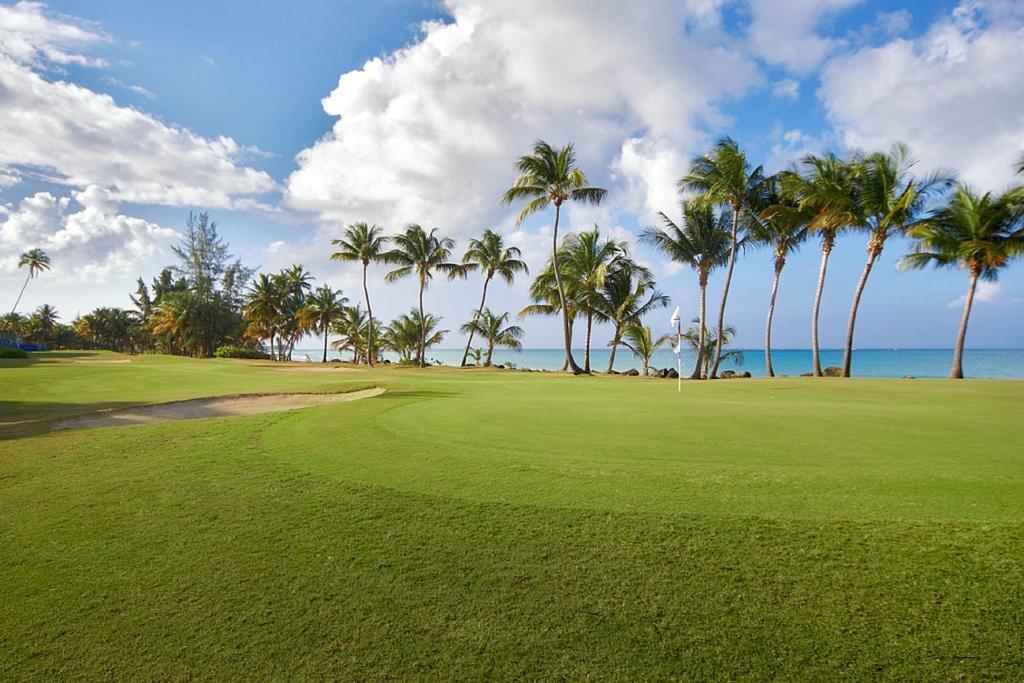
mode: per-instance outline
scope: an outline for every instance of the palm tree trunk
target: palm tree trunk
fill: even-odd
[[[621,326],[616,324],[612,342],[609,362],[607,370],[607,374],[612,374],[616,357],[617,347],[620,342]]]
[[[591,372],[590,356],[592,328],[593,317],[592,313],[587,313],[587,325],[585,347],[584,372],[587,373]]]
[[[327,363],[327,354],[328,344],[329,330],[327,325],[325,323],[324,328],[324,341],[323,352],[322,363]]]
[[[979,273],[973,267],[970,274],[969,287],[965,297],[962,317],[955,346],[952,367],[949,377],[956,379],[963,379],[962,359],[967,328]]]
[[[696,360],[691,379],[701,379],[703,375],[702,369],[705,344],[706,316],[706,297],[707,279],[706,275],[701,274],[700,279],[700,289],[699,328],[699,342],[696,355]],[[677,344],[680,343],[677,337]]]
[[[772,362],[772,352],[771,341],[772,325],[781,273],[785,262],[784,257],[777,257],[776,260],[766,324],[765,349],[765,357],[766,373],[768,377],[775,377]]]
[[[368,316],[367,325],[367,333],[368,341],[366,358],[368,367],[372,367],[373,331],[373,319],[366,279],[367,277],[367,264],[364,262],[362,283],[364,292],[364,296],[367,307]]]
[[[12,307],[11,314],[15,313],[28,283],[31,278],[31,270],[30,273],[26,278],[20,291],[13,308]]]
[[[881,250],[881,245],[876,246],[874,236],[869,247],[868,258],[861,276],[857,284],[852,302],[848,323],[848,327],[844,351],[843,370],[843,377],[850,377],[852,365],[852,350],[856,317],[861,297],[873,265]]]
[[[738,238],[738,223],[740,210],[734,206],[733,216],[730,252],[717,324],[717,334],[714,361],[708,377],[712,379],[716,378],[721,359],[721,353],[723,341],[723,337],[725,310],[735,263]]]
[[[492,363],[492,358],[494,347],[493,341],[489,341],[488,345],[488,349],[486,359],[484,363],[485,367],[490,367]]]
[[[488,285],[492,276],[489,272],[485,279],[480,305],[476,312],[474,314],[472,322],[475,325],[479,317],[480,312],[484,309]],[[474,334],[473,328],[471,327],[464,354],[460,363],[460,367],[465,367]]]
[[[812,372],[815,377],[823,376],[820,360],[819,333],[818,335],[820,306],[829,257],[833,244],[833,237],[826,235],[822,242],[822,255],[812,313],[812,361],[813,365]]]
[[[425,320],[423,304],[424,282],[421,280],[420,284],[419,295],[420,330],[419,355],[419,367],[425,367],[425,332],[426,334]]]
[[[269,345],[270,359],[274,362],[276,359],[274,348],[275,333],[271,329],[269,340]]]
[[[560,217],[560,203],[555,203],[555,219],[553,227],[552,248],[552,262],[561,310],[563,326],[565,359],[566,363],[565,367],[574,374],[580,374],[584,371],[578,366],[573,357],[571,348],[572,338],[566,299],[562,283],[558,258],[558,229]]]

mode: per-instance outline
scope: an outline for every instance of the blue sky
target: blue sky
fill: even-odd
[[[54,269],[30,286],[23,307],[53,302],[67,319],[98,305],[128,305],[127,293],[138,275],[148,278],[171,260],[169,247],[189,210],[208,209],[243,260],[271,270],[297,261],[354,299],[359,295],[355,268],[328,261],[329,242],[348,221],[373,220],[393,230],[411,220],[438,227],[459,242],[491,226],[521,246],[536,270],[545,257],[550,217],[541,216],[518,228],[496,199],[512,177],[511,163],[536,138],[575,143],[590,179],[611,190],[606,207],[570,211],[568,228],[588,228],[595,222],[616,238],[629,239],[660,210],[678,213],[673,185],[691,158],[722,133],[737,138],[756,162],[776,170],[803,152],[882,147],[903,139],[918,153],[921,171],[950,166],[978,188],[1000,190],[1012,180],[1011,162],[1024,152],[1024,2],[1000,0],[889,3],[848,0],[805,2],[688,0],[641,3],[455,1],[432,2],[0,3],[0,184],[0,290],[14,296],[21,282],[12,262],[20,251],[42,243],[54,258]],[[868,286],[858,323],[859,347],[948,347],[952,342],[967,277],[957,271],[895,274],[895,263],[907,245],[890,243]],[[979,297],[968,341],[972,347],[1024,347],[1024,267],[1017,263]],[[806,348],[818,249],[810,242],[786,267],[775,325],[777,346]],[[727,317],[745,348],[760,345],[770,277],[770,255],[752,250],[739,262]],[[824,345],[840,346],[854,283],[864,263],[864,235],[843,236],[831,260],[821,325]],[[475,304],[480,282],[433,283],[426,302],[454,331]],[[696,305],[695,277],[638,247],[635,254],[654,268],[661,289],[691,313]],[[414,301],[413,286],[375,283],[375,309],[385,318],[405,311]],[[526,320],[528,347],[557,346],[558,327],[552,319]],[[517,310],[527,303],[526,282],[494,295],[492,309]],[[710,301],[716,303],[721,280],[713,279]]]

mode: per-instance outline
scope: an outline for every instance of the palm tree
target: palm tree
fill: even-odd
[[[524,332],[520,327],[508,324],[510,314],[506,312],[498,315],[486,308],[476,312],[472,321],[463,325],[462,330],[466,334],[478,333],[487,343],[487,349],[484,364],[485,368],[491,365],[492,357],[495,346],[500,346],[519,351],[522,347],[521,338]]]
[[[869,275],[875,262],[882,252],[886,241],[890,236],[903,234],[920,213],[925,203],[939,190],[946,190],[954,181],[945,173],[934,173],[920,180],[911,177],[910,171],[916,162],[907,146],[897,142],[888,153],[873,153],[862,161],[858,189],[858,196],[863,222],[860,226],[869,232],[866,263],[856,287],[851,306],[844,352],[843,377],[849,377],[851,372],[855,322],[861,297]]]
[[[788,171],[781,175],[781,184],[784,195],[796,202],[799,209],[810,213],[809,231],[821,235],[821,261],[812,312],[812,346],[813,376],[822,377],[819,340],[819,320],[820,308],[829,257],[839,233],[843,230],[859,224],[861,220],[857,191],[858,177],[861,167],[856,159],[846,161],[830,153],[823,156],[808,155],[801,160],[802,172]]]
[[[909,230],[908,234],[915,242],[913,250],[900,261],[901,270],[923,268],[929,265],[964,268],[968,271],[969,281],[960,324],[955,346],[950,378],[963,378],[962,358],[967,328],[978,279],[995,280],[999,271],[1014,257],[1024,252],[1024,243],[1020,238],[1022,217],[1008,194],[996,198],[990,193],[979,195],[961,184],[944,207],[936,210]]]
[[[415,360],[421,368],[425,363],[424,355],[426,348],[441,343],[448,330],[441,330],[437,329],[441,321],[440,317],[429,314],[424,315],[418,310],[414,308],[409,313],[401,315],[390,324],[387,329],[387,340],[391,349],[398,353],[401,359],[407,362],[413,360],[413,355],[418,354]]]
[[[638,322],[633,322],[623,327],[621,343],[642,361],[643,367],[642,375],[649,376],[649,368],[650,360],[658,349],[673,341],[672,335],[664,335],[655,341],[653,338],[651,328]]]
[[[584,308],[580,284],[568,269],[568,254],[564,242],[560,248],[559,266],[565,305],[564,310],[562,304],[563,298],[559,294],[553,265],[550,258],[545,266],[536,276],[531,284],[529,293],[533,303],[520,310],[518,314],[519,319],[529,315],[562,315],[564,319],[568,320],[570,341],[572,339],[575,322]],[[562,371],[569,370],[568,357],[564,357]]]
[[[747,229],[751,242],[768,245],[772,250],[774,261],[774,270],[765,330],[765,363],[767,377],[775,377],[772,361],[772,327],[778,291],[782,272],[789,254],[795,252],[808,236],[809,211],[801,210],[797,202],[787,199],[781,195],[777,176],[773,178],[765,197],[765,207],[758,215],[753,217]]]
[[[303,315],[308,323],[309,329],[318,334],[323,334],[324,340],[322,362],[326,364],[329,333],[335,321],[343,315],[348,299],[341,295],[341,291],[337,291],[326,285],[322,285],[306,297]]]
[[[616,267],[605,279],[598,301],[597,311],[601,319],[611,323],[613,327],[613,336],[609,344],[611,351],[606,373],[613,372],[618,344],[622,342],[624,330],[631,326],[639,325],[642,317],[654,310],[668,305],[670,298],[655,289],[649,269],[638,266],[630,261],[629,265]]]
[[[739,231],[741,214],[750,210],[757,200],[765,180],[760,165],[752,170],[744,153],[733,139],[724,136],[715,145],[709,153],[694,159],[689,173],[679,181],[681,191],[693,191],[699,194],[693,199],[701,206],[728,206],[732,212],[731,246],[718,318],[713,365],[709,377],[715,378],[720,364],[726,306],[739,242]]]
[[[275,360],[274,342],[278,325],[280,324],[280,296],[275,279],[262,272],[250,286],[242,311],[243,315],[249,323],[248,336],[261,343],[263,339],[269,339],[270,360]]]
[[[28,274],[11,311],[15,313],[29,281],[45,270],[49,270],[51,266],[50,258],[40,248],[33,248],[21,254],[19,258],[18,268],[27,267]]]
[[[405,232],[392,238],[397,247],[382,255],[382,259],[387,263],[399,266],[387,274],[385,279],[389,282],[394,282],[412,274],[417,277],[419,288],[419,320],[424,321],[428,320],[423,307],[423,298],[424,292],[435,270],[456,276],[464,274],[457,263],[448,262],[455,242],[449,238],[438,237],[436,228],[427,233],[420,225],[410,223]],[[420,366],[425,367],[425,357],[427,326],[422,324],[418,358]]]
[[[465,272],[480,269],[485,277],[480,305],[474,313],[474,322],[479,311],[485,310],[487,291],[489,283],[495,275],[499,275],[511,286],[514,282],[516,274],[521,273],[528,274],[527,264],[520,259],[521,251],[516,247],[505,247],[502,236],[497,232],[487,229],[480,239],[471,239],[459,267]],[[475,329],[471,326],[468,331],[467,345],[459,366],[465,366],[472,342]]]
[[[733,253],[732,236],[730,228],[731,216],[726,212],[716,213],[712,207],[691,202],[682,204],[684,221],[682,226],[677,225],[663,211],[659,214],[664,224],[664,229],[649,227],[644,230],[641,236],[642,241],[658,249],[674,261],[691,266],[698,274],[700,294],[699,315],[699,334],[706,330],[706,291],[710,274],[717,267],[725,264]],[[697,356],[691,379],[700,379],[703,375],[705,344],[703,340],[696,346]]]
[[[372,310],[367,285],[367,271],[369,264],[381,261],[388,239],[382,235],[383,229],[375,225],[370,225],[365,222],[358,222],[351,225],[346,229],[344,238],[332,240],[332,244],[340,249],[331,255],[331,260],[346,261],[358,261],[362,263],[362,283],[369,324],[367,328],[367,348],[373,348],[373,323]],[[373,361],[372,354],[367,354],[367,365],[372,367]]]
[[[723,331],[723,338],[719,344],[719,339],[715,333],[706,329],[700,332],[698,319],[694,318],[692,322],[698,325],[687,330],[682,334],[682,339],[687,342],[699,357],[703,358],[703,365],[701,369],[705,378],[710,376],[712,353],[713,349],[727,347],[730,341],[737,331],[731,326],[724,326]],[[741,350],[727,350],[722,352],[720,360],[725,361],[733,360],[737,365],[742,365],[743,359]]]
[[[608,274],[621,267],[640,268],[629,259],[626,245],[612,240],[601,240],[599,229],[596,225],[593,230],[568,235],[563,242],[563,255],[561,264],[578,290],[581,313],[586,319],[586,328],[583,371],[587,373],[591,371],[590,354],[593,323],[595,316],[601,316],[601,292]]]
[[[369,324],[369,316],[358,304],[354,306],[343,306],[340,315],[334,319],[331,328],[340,338],[331,344],[338,350],[351,349],[353,353],[353,362],[358,363],[361,355],[365,355],[366,349],[363,343],[363,336],[366,328]]]
[[[60,317],[57,310],[52,306],[48,304],[43,304],[36,309],[32,316],[31,332],[37,341],[45,345],[49,343],[53,338],[54,331]]]
[[[534,146],[532,154],[521,157],[516,164],[519,175],[500,200],[504,204],[511,204],[523,200],[527,202],[517,216],[517,225],[531,215],[554,205],[555,215],[552,232],[552,261],[554,277],[562,315],[564,346],[567,368],[575,374],[583,372],[572,357],[571,342],[571,328],[566,298],[559,265],[559,245],[558,232],[561,206],[568,201],[579,201],[596,205],[603,201],[607,191],[603,189],[589,186],[586,175],[577,165],[573,144],[557,149],[539,140]]]

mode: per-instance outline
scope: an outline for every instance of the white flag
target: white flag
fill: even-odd
[[[674,311],[671,318],[671,325],[674,327],[678,326],[680,319],[680,308],[681,307],[677,306]]]

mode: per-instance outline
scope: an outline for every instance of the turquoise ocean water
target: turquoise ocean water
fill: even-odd
[[[857,376],[890,377],[947,377],[952,357],[952,349],[861,349],[854,352],[853,373]],[[968,377],[985,378],[1024,378],[1024,349],[967,349],[964,358],[964,372]],[[563,353],[560,349],[526,349],[520,352],[495,350],[493,363],[512,363],[517,367],[538,370],[558,370],[562,367]],[[773,362],[776,375],[798,375],[811,370],[811,352],[807,349],[781,349],[773,352]],[[764,351],[759,349],[742,351],[742,362],[724,364],[723,369],[746,370],[754,376],[765,376]],[[459,365],[463,349],[432,349],[427,352],[428,359],[447,365]],[[622,371],[632,368],[642,369],[640,363],[627,349],[620,349],[616,355],[615,370]],[[591,368],[596,371],[606,371],[610,355],[608,348],[591,350]],[[652,361],[652,366],[658,368],[675,367],[676,359],[670,350],[661,350]],[[842,349],[822,350],[822,367],[842,365]],[[295,351],[295,360],[321,360],[322,349],[304,348]],[[684,372],[688,375],[695,360],[692,353],[684,352],[681,359]],[[350,359],[350,353],[339,354],[331,349],[328,357]],[[574,355],[578,364],[583,365],[583,350],[575,350]]]

